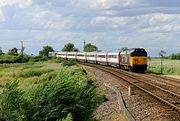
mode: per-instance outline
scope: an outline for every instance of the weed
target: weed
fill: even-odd
[[[56,58],[58,57],[54,57],[50,59],[49,62],[54,63],[61,63],[65,60],[62,58],[58,58],[60,57]]]
[[[71,66],[76,64],[76,61],[71,59],[63,61],[63,66]]]
[[[180,64],[179,66],[180,60],[173,60],[167,59],[163,59],[163,67],[162,65],[163,74],[172,75],[180,75]],[[153,59],[150,61],[149,62],[148,70],[146,71],[159,74],[161,73],[160,59]]]
[[[14,121],[19,120],[28,120],[35,121],[44,120],[51,121],[49,120],[70,121],[74,120],[83,121],[87,121],[92,120],[92,113],[95,109],[103,101],[104,97],[98,94],[95,88],[89,80],[86,75],[86,71],[79,68],[73,69],[63,68],[58,72],[44,73],[41,76],[43,81],[39,81],[33,86],[23,91],[19,87],[17,81],[10,82],[6,84],[3,88],[3,92],[0,96],[0,120],[10,120]],[[24,74],[18,76],[23,77],[30,77],[33,75],[37,75],[31,70],[29,70]],[[39,76],[39,70],[34,72]]]
[[[24,71],[23,71],[20,73],[14,76],[18,77],[17,78],[21,77],[26,78],[36,76],[40,76],[45,73],[48,73],[54,71],[51,69],[28,69]]]

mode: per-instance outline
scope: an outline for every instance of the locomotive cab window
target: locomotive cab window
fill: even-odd
[[[135,49],[131,54],[131,56],[143,56],[147,57],[147,52],[143,49]]]

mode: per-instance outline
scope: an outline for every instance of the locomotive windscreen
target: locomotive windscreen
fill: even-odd
[[[131,54],[131,56],[143,56],[147,57],[147,51],[146,53],[145,49],[134,49],[134,50]]]

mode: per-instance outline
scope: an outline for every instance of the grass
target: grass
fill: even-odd
[[[163,74],[166,75],[180,75],[180,60],[173,60],[167,59],[163,59]],[[150,72],[160,74],[161,72],[161,64],[160,66],[161,60],[159,59],[151,59],[150,61],[149,59],[148,66],[148,72]]]
[[[72,66],[76,64],[76,61],[72,59],[68,59],[68,60],[63,61],[62,65],[65,66]]]
[[[40,62],[34,63],[30,62],[32,63],[25,63],[19,64],[21,63],[11,64],[0,64],[0,70],[1,68],[0,75],[0,86],[6,85],[5,84],[9,81],[10,81],[14,79],[18,79],[21,88],[21,85],[24,89],[28,87],[29,87],[34,84],[39,82],[45,78],[48,78],[49,75],[49,79],[51,74],[57,73],[57,72],[61,67],[59,63],[54,63]],[[0,89],[1,91],[1,87]]]
[[[54,63],[44,62],[33,63],[15,64],[4,64],[0,65],[1,72],[0,73],[0,120],[10,120],[14,121],[19,120],[32,120],[30,121],[47,120],[72,121],[72,120],[85,121],[95,121],[92,115],[92,113],[100,103],[102,103],[104,97],[98,94],[95,87],[92,82],[87,76],[86,70],[80,67],[76,66],[69,67],[70,65],[74,65],[74,61],[69,61],[64,66],[60,66],[63,64],[52,62]]]
[[[15,75],[13,75],[17,78],[23,77],[24,78],[32,77],[37,76],[41,76],[43,74],[48,73],[54,71],[51,69],[29,69],[25,70]]]

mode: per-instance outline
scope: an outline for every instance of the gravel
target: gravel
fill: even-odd
[[[180,116],[177,112],[173,111],[168,107],[163,104],[157,100],[153,98],[147,94],[137,89],[135,89],[135,94],[131,96],[128,96],[128,90],[126,86],[123,81],[105,72],[103,72],[94,68],[89,67],[85,67],[88,71],[88,75],[95,80],[97,80],[95,82],[100,92],[105,95],[108,100],[101,105],[100,106],[94,113],[95,116],[98,120],[103,121],[125,121],[127,120],[123,114],[123,113],[119,111],[117,99],[115,92],[114,92],[104,85],[105,83],[109,85],[111,85],[119,89],[121,92],[127,108],[134,118],[138,121],[180,121]]]

